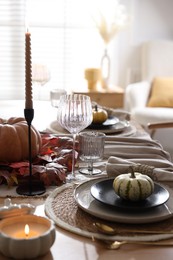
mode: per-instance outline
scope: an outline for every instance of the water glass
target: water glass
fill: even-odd
[[[104,148],[105,134],[103,133],[97,132],[93,132],[87,131],[89,132],[83,132],[79,134],[79,156],[81,160],[87,162],[88,164],[87,168],[83,168],[79,169],[79,172],[83,174],[92,175],[100,174],[102,172],[100,169],[93,167],[93,163],[97,161],[102,159],[104,155]]]
[[[67,92],[63,89],[52,89],[50,92],[50,96],[51,104],[52,106],[58,108],[60,99],[61,96],[66,94]]]

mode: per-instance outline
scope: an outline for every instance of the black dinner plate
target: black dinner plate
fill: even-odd
[[[165,203],[169,198],[169,192],[163,187],[160,184],[154,183],[154,191],[149,197],[144,200],[138,201],[139,202],[134,202],[120,198],[115,192],[113,188],[113,182],[114,178],[106,180],[100,181],[99,181],[91,186],[91,195],[97,200],[107,205],[116,207],[120,209],[133,210],[144,210],[159,206]]]
[[[109,117],[106,121],[100,124],[95,123],[91,123],[88,127],[90,129],[103,129],[108,128],[118,123],[119,121],[120,120],[116,117]]]

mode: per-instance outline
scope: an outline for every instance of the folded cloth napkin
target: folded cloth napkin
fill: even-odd
[[[106,138],[105,147],[105,155],[108,159],[106,165],[106,170],[109,177],[115,177],[120,174],[129,172],[129,166],[136,166],[135,170],[149,175],[153,180],[160,181],[173,181],[173,164],[169,153],[163,150],[162,146],[156,141],[152,140],[148,135],[144,137],[110,137]]]

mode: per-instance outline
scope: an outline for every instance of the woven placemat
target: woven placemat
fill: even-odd
[[[138,234],[133,232],[133,229],[144,230],[144,229],[151,230],[161,230],[168,231],[173,230],[173,218],[168,219],[160,222],[147,224],[124,224],[106,221],[98,218],[91,215],[79,208],[74,198],[74,191],[76,186],[71,184],[66,184],[53,191],[51,195],[46,199],[45,204],[45,211],[48,216],[54,221],[56,225],[71,232],[84,236],[92,238],[105,239],[114,241],[115,240],[137,240],[154,241],[173,237],[173,234],[153,234],[155,235]],[[98,232],[96,228],[93,224],[94,222],[98,222],[110,225],[117,229],[117,235],[111,236],[103,235]],[[124,230],[128,230],[127,229],[132,231],[131,235]]]

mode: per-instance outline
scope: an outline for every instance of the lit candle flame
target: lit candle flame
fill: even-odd
[[[29,225],[27,223],[25,226],[25,234],[27,238],[29,235]]]

